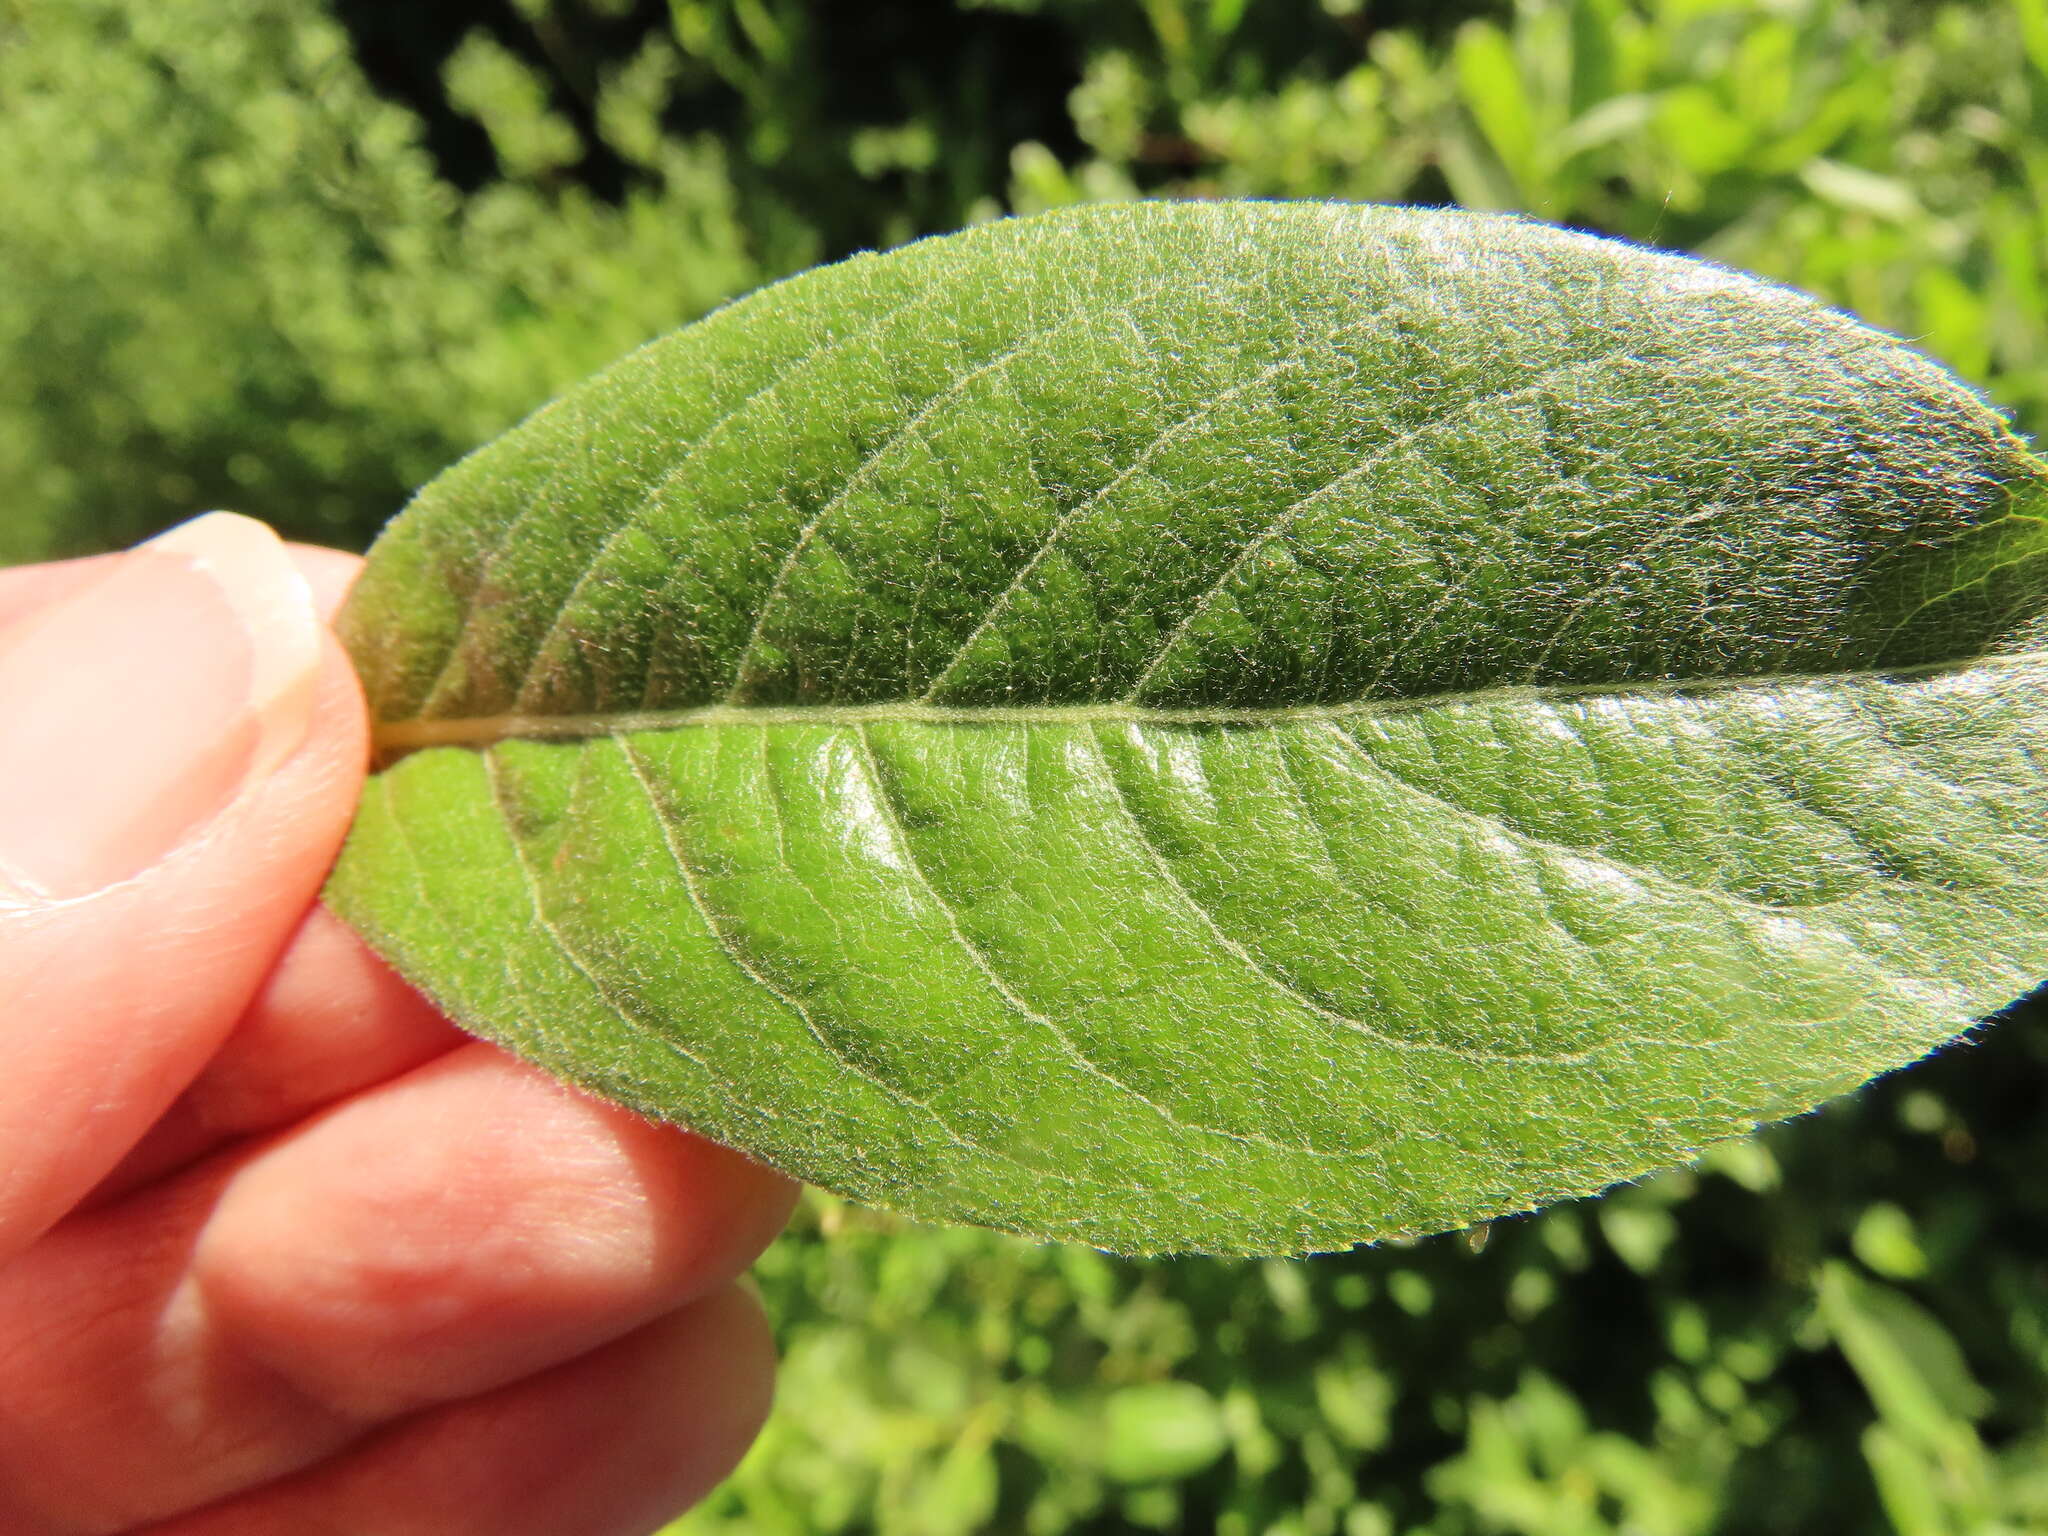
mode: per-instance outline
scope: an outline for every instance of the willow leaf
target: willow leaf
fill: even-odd
[[[818,270],[767,290],[624,360],[433,482],[380,541],[345,617],[387,753],[329,893],[335,905],[460,1022],[606,1095],[699,1128],[822,1185],[898,1209],[1133,1251],[1296,1252],[1445,1228],[1603,1187],[1908,1063],[2047,976],[2048,473],[1975,393],[1899,342],[1790,292],[1705,264],[1505,218],[1331,205],[1156,204],[1011,221]]]

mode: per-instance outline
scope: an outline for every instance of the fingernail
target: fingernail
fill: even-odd
[[[0,883],[33,900],[81,896],[138,875],[204,829],[252,783],[270,774],[306,737],[320,656],[321,627],[308,586],[275,533],[255,520],[222,511],[197,518],[125,554],[95,583],[9,629],[0,656]]]

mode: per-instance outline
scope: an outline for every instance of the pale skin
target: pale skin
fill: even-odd
[[[316,902],[366,774],[366,715],[351,666],[324,626],[357,563],[331,551],[283,547],[246,520],[210,524],[183,549],[0,572],[0,854],[0,1536],[527,1536],[642,1536],[702,1495],[737,1462],[768,1408],[773,1355],[761,1309],[738,1277],[787,1218],[794,1186],[735,1153],[588,1098],[455,1029]],[[177,734],[210,717],[228,723],[197,744]]]

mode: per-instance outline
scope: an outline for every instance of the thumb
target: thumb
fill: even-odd
[[[0,631],[0,1263],[31,1241],[103,1177],[197,1073],[245,1009],[317,890],[346,830],[365,770],[364,710],[349,663],[320,621],[310,589],[281,542],[260,522],[215,512],[131,551],[45,609]]]

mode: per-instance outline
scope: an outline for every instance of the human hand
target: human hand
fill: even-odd
[[[640,1536],[727,1473],[765,1415],[773,1357],[759,1306],[734,1280],[787,1217],[793,1186],[735,1153],[599,1103],[456,1031],[313,902],[364,783],[367,727],[352,668],[322,622],[355,570],[350,556],[284,546],[260,523],[217,513],[120,557],[0,572],[0,1536],[259,1536],[319,1532],[388,1536]]]

